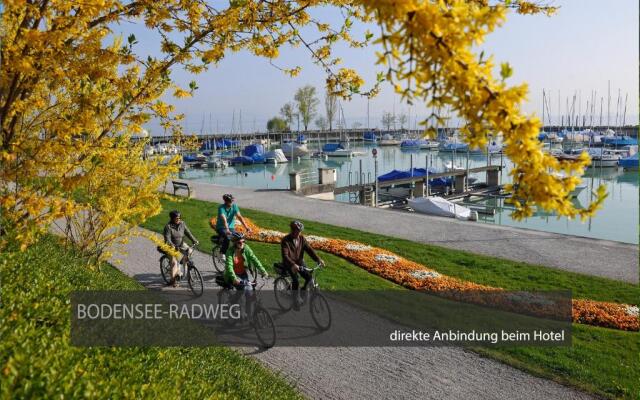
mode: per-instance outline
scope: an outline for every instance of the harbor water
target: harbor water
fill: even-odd
[[[294,171],[308,175],[311,180],[320,168],[336,168],[337,186],[344,186],[361,182],[374,182],[375,166],[372,149],[376,148],[378,152],[378,176],[393,170],[407,170],[411,167],[422,168],[428,165],[439,170],[452,163],[457,167],[470,168],[502,164],[504,168],[500,178],[501,184],[511,181],[508,172],[513,164],[499,154],[490,155],[469,155],[462,153],[431,152],[427,150],[405,150],[397,146],[382,147],[365,144],[351,147],[353,151],[362,152],[362,156],[321,159],[297,159],[293,162],[274,165],[263,164],[230,166],[223,169],[187,169],[180,173],[180,178],[221,185],[245,187],[260,189],[289,189],[289,173]],[[552,232],[638,244],[639,198],[638,171],[624,171],[618,168],[588,168],[582,181],[587,187],[573,200],[578,207],[586,207],[593,196],[593,191],[600,185],[606,185],[608,195],[603,207],[595,216],[584,221],[572,220],[539,210],[534,216],[522,221],[515,221],[510,216],[512,209],[500,199],[486,199],[476,204],[496,212],[492,214],[480,214],[479,223],[489,223]],[[337,201],[349,202],[349,194],[337,195]],[[486,181],[485,172],[472,175],[482,182]]]

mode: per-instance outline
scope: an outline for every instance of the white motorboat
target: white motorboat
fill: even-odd
[[[354,152],[352,150],[348,149],[336,149],[336,150],[324,153],[329,157],[352,157],[354,156]]]
[[[439,143],[436,141],[426,141],[422,143],[420,143],[419,148],[422,150],[437,150],[439,147]]]
[[[309,150],[306,144],[301,144],[293,142],[284,143],[282,147],[282,151],[286,157],[301,157],[309,154]]]
[[[459,205],[437,196],[430,197],[423,197],[407,200],[408,204],[414,211],[425,214],[455,218],[463,220],[477,220],[477,212],[473,211],[466,207]]]
[[[288,161],[282,149],[276,149],[275,150],[265,153],[265,159],[266,163],[271,164],[285,163]]]
[[[599,168],[604,167],[618,167],[619,161],[622,157],[617,152],[602,148],[593,148],[588,150],[592,161],[590,167],[595,167]]]
[[[396,146],[401,144],[401,141],[394,138],[392,135],[388,134],[384,134],[378,144],[381,146]]]

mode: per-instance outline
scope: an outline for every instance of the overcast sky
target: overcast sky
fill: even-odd
[[[603,119],[606,124],[607,102],[607,82],[611,81],[611,124],[614,123],[619,89],[624,106],[624,98],[628,93],[626,123],[637,122],[638,107],[639,13],[637,0],[568,0],[553,2],[561,7],[555,17],[510,15],[506,24],[488,37],[486,43],[481,46],[485,53],[494,55],[496,64],[507,60],[513,67],[514,75],[509,79],[510,83],[528,82],[530,90],[529,100],[523,107],[526,112],[542,113],[542,89],[550,94],[552,123],[557,123],[558,91],[561,99],[561,112],[565,113],[566,99],[580,93],[583,113],[593,90],[597,92],[595,122],[599,117],[601,96],[604,100]],[[265,130],[266,121],[277,114],[284,103],[292,99],[296,88],[308,84],[315,85],[323,98],[325,76],[322,70],[311,62],[308,53],[302,48],[294,49],[284,48],[275,63],[287,67],[302,65],[303,71],[297,78],[290,78],[269,64],[268,60],[258,58],[242,52],[228,55],[218,66],[194,78],[183,71],[174,71],[173,78],[182,83],[195,79],[200,87],[192,99],[169,99],[177,106],[177,111],[186,113],[187,130],[199,132],[204,118],[206,132],[210,121],[213,128],[217,125],[221,131],[230,131],[234,112],[237,125],[241,111],[243,131]],[[379,68],[374,65],[374,49],[356,50],[340,47],[336,53],[344,60],[344,66],[357,69],[367,82],[372,82]],[[400,103],[389,86],[384,84],[380,95],[370,101],[370,127],[380,126],[380,118],[383,111],[409,112],[408,105]],[[356,96],[351,102],[343,102],[344,113],[349,126],[357,121],[367,126],[367,100]],[[155,39],[138,26],[128,24],[113,30],[126,36],[133,31],[146,50],[156,47]],[[411,111],[412,118],[426,114],[425,108],[415,105]],[[337,20],[338,15],[330,10],[322,10],[319,14],[325,18]],[[160,134],[156,125],[150,123],[149,128],[153,134]],[[358,27],[355,32],[364,31],[365,27]]]

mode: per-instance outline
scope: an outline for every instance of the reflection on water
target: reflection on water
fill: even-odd
[[[590,168],[585,172],[583,183],[587,186],[574,201],[578,207],[587,206],[593,197],[593,191],[601,184],[607,187],[609,195],[595,217],[584,221],[563,219],[558,219],[555,215],[538,210],[533,217],[523,221],[514,221],[509,216],[511,209],[500,200],[489,200],[479,203],[489,208],[496,208],[495,215],[480,215],[480,220],[485,222],[576,235],[633,243],[638,243],[639,198],[638,193],[638,171],[625,171],[613,168]],[[289,173],[296,172],[315,171],[319,168],[335,168],[337,172],[337,185],[342,186],[357,183],[362,170],[362,179],[366,181],[374,181],[374,160],[370,153],[373,146],[356,146],[353,150],[365,152],[364,156],[351,158],[305,159],[288,164],[270,165],[233,166],[223,170],[193,169],[181,173],[182,178],[223,185],[248,187],[264,189],[287,189],[289,185]],[[396,147],[378,147],[378,176],[395,169],[423,168],[428,165],[442,170],[446,164],[451,163],[462,168],[501,164],[506,167],[501,176],[501,182],[506,183],[511,180],[507,172],[513,166],[509,160],[499,155],[492,156],[443,153],[416,150],[406,151]],[[471,174],[480,181],[485,181],[485,173]],[[348,196],[344,195],[337,200],[348,201]]]

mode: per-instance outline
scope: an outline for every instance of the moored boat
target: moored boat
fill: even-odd
[[[396,146],[401,144],[401,141],[396,139],[391,135],[389,134],[385,134],[379,142],[380,147],[381,146]]]
[[[288,157],[292,156],[295,157],[301,157],[309,154],[309,150],[305,144],[301,144],[293,142],[283,143],[282,149],[283,153]]]
[[[447,142],[446,143],[442,143],[439,148],[440,153],[441,152],[466,152],[468,149],[468,145],[463,143]]]
[[[620,159],[619,164],[624,170],[638,170],[639,166],[639,162],[638,153],[636,153],[631,156]]]
[[[477,212],[473,211],[466,207],[456,204],[441,197],[435,196],[430,197],[424,197],[407,200],[408,204],[414,211],[430,215],[441,216],[465,220],[477,220]]]

